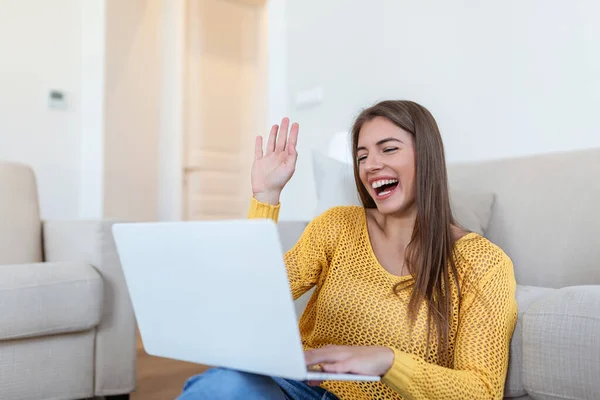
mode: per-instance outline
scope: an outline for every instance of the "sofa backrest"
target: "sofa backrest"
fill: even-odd
[[[41,225],[39,210],[37,189],[35,176],[31,168],[24,165],[0,162],[0,265],[38,262],[42,261],[42,248]]]
[[[551,287],[561,287],[582,284],[600,284],[600,148],[483,162],[449,165],[449,185],[469,191],[489,191],[495,193],[495,202],[486,236],[504,250],[513,261],[518,284]]]

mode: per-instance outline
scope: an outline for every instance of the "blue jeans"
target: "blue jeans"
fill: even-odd
[[[182,393],[176,400],[200,400],[204,399],[217,400],[333,400],[339,400],[335,395],[319,387],[311,387],[307,383],[279,378],[274,378],[222,368],[213,368],[202,374],[191,377],[185,384]]]

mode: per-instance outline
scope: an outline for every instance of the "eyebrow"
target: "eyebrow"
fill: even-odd
[[[401,140],[396,138],[390,137],[388,137],[377,142],[376,144],[377,146],[381,146],[381,145],[391,141],[396,141],[401,143],[405,143]],[[357,148],[357,151],[361,150],[365,150],[367,149],[363,146]]]

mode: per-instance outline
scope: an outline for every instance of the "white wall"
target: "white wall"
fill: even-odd
[[[160,80],[161,84],[160,109],[160,125],[158,137],[159,154],[157,211],[159,221],[177,221],[183,218],[183,198],[181,189],[184,176],[182,168],[183,162],[183,134],[184,130],[186,81],[185,76],[187,13],[186,0],[162,0],[162,10],[160,14],[160,27],[161,37],[159,43],[161,59]]]
[[[104,165],[105,97],[105,61],[107,52],[106,45],[106,5],[104,0],[86,0],[81,3],[81,97],[80,105],[81,119],[80,141],[79,202],[79,212],[78,217],[82,219],[101,219],[104,214]]]
[[[479,160],[600,146],[600,125],[597,116],[600,105],[600,27],[596,20],[600,12],[600,3],[593,0],[570,2],[558,0],[516,0],[488,2],[461,1],[355,0],[287,0],[287,89],[292,99],[298,90],[320,87],[324,89],[324,102],[316,107],[300,109],[291,104],[290,115],[301,123],[299,170],[283,196],[282,220],[310,218],[314,203],[310,161],[310,149],[325,149],[330,135],[351,126],[353,118],[360,110],[378,100],[390,98],[415,100],[430,109],[439,123],[446,146],[448,161]]]
[[[42,219],[116,218],[139,220],[151,220],[157,218],[157,203],[159,67],[157,42],[159,0],[52,0],[0,0],[0,150],[0,160],[21,162],[33,167],[37,175]],[[58,89],[66,92],[69,107],[65,110],[49,109],[46,104],[49,89]]]
[[[289,110],[288,81],[287,75],[288,71],[287,36],[287,3],[291,0],[268,0],[264,12],[264,25],[261,40],[266,47],[267,71],[266,83],[267,97],[267,130],[274,124],[279,124],[283,116],[287,115]],[[264,135],[269,135],[266,131]]]
[[[37,176],[42,218],[74,218],[78,216],[79,206],[81,100],[81,5],[79,0],[60,0],[46,1],[24,0],[0,0],[0,160],[25,163],[33,167]],[[70,107],[65,110],[49,109],[47,105],[48,92],[51,88],[66,91]]]

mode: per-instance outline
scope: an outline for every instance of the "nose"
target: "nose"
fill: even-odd
[[[383,168],[383,164],[380,158],[375,154],[369,154],[365,160],[364,165],[366,171],[369,172],[375,172],[380,170]]]

